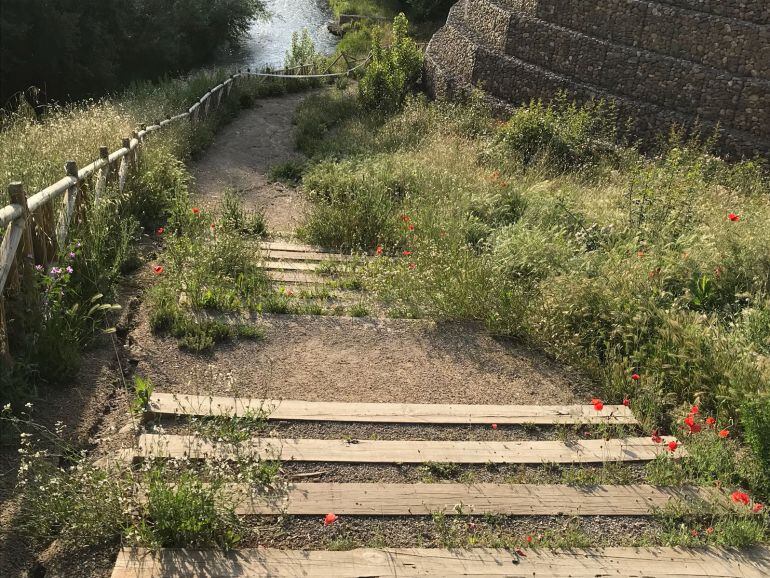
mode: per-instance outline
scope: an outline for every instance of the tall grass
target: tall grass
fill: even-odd
[[[770,423],[755,407],[770,396],[770,358],[768,354],[770,295],[770,188],[764,166],[754,160],[730,165],[708,153],[704,144],[671,136],[663,148],[647,156],[621,141],[603,106],[575,107],[563,102],[550,106],[537,103],[519,109],[503,123],[492,118],[478,99],[465,104],[428,103],[419,97],[383,123],[367,117],[351,103],[319,142],[311,130],[297,140],[330,155],[307,170],[303,181],[314,203],[303,229],[309,241],[373,252],[378,245],[397,258],[377,260],[367,273],[368,284],[400,314],[484,321],[492,331],[528,340],[594,378],[603,397],[618,404],[628,395],[635,412],[650,426],[673,426],[681,408],[696,403],[726,423],[742,424],[758,453],[766,457],[766,444],[756,443]],[[335,104],[316,100],[308,101],[298,118],[311,117]]]

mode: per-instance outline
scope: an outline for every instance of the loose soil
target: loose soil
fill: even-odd
[[[266,340],[220,346],[210,355],[202,356],[181,351],[175,339],[153,335],[147,323],[145,310],[140,316],[141,322],[132,335],[131,357],[137,361],[137,373],[149,378],[164,392],[297,399],[312,401],[437,403],[492,404],[566,404],[583,402],[591,397],[588,384],[539,353],[514,342],[494,339],[483,328],[466,324],[440,324],[423,320],[411,320],[274,315],[264,317]]]

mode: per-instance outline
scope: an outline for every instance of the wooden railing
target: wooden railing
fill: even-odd
[[[140,149],[145,146],[150,135],[183,120],[194,124],[204,120],[221,106],[223,100],[229,96],[235,83],[249,76],[263,77],[328,78],[349,75],[353,71],[366,65],[369,59],[358,61],[341,54],[331,64],[323,66],[319,63],[266,72],[239,71],[207,92],[186,111],[148,126],[144,125],[122,140],[121,147],[111,153],[107,146],[100,147],[98,159],[80,169],[73,160],[65,162],[65,176],[60,180],[28,197],[22,182],[12,182],[8,188],[10,204],[0,209],[0,230],[3,234],[0,250],[0,358],[10,362],[6,325],[5,298],[7,288],[11,288],[24,301],[25,307],[34,307],[38,299],[34,286],[34,266],[48,268],[57,256],[58,249],[66,244],[72,222],[83,222],[87,217],[88,207],[98,202],[106,192],[108,185],[115,183],[120,191],[124,190],[129,172],[136,168]],[[346,70],[332,74],[331,69],[341,58],[345,58]]]

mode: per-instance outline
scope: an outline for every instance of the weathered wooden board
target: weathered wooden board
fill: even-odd
[[[335,253],[332,250],[317,246],[297,243],[292,243],[284,241],[265,241],[260,244],[261,248],[269,250],[288,251],[297,252]]]
[[[267,258],[277,260],[300,261],[351,261],[353,257],[348,255],[333,253],[313,252],[286,251],[274,249],[265,249],[262,254]]]
[[[766,578],[770,573],[770,549],[761,546],[747,549],[619,548],[562,551],[526,549],[526,558],[502,549],[447,550],[414,548],[404,549],[359,549],[347,551],[295,551],[267,548],[236,550],[230,552],[165,549],[156,552],[140,549],[121,549],[111,578],[249,577],[254,578],[361,578],[384,577],[413,578],[429,576],[447,578],[469,576],[482,577],[517,577],[594,578],[598,576],[666,578]]]
[[[297,284],[322,284],[328,280],[321,276],[311,273],[287,271],[273,271],[267,270],[267,275],[271,280],[279,282]]]
[[[209,458],[229,459],[239,456],[253,456],[262,459],[279,459],[283,461],[294,461],[366,463],[417,463],[434,462],[471,463],[600,463],[610,461],[647,461],[668,450],[665,444],[672,438],[667,438],[664,444],[656,444],[649,438],[634,438],[603,440],[582,440],[569,443],[558,441],[424,441],[288,439],[257,438],[241,444],[215,443],[193,436],[144,434],[139,437],[137,457],[154,457],[204,459]],[[684,455],[684,450],[680,447],[673,454],[677,457]]]
[[[287,261],[264,261],[261,266],[264,269],[268,270],[291,271],[316,271],[319,267],[318,263],[309,262]]]
[[[608,485],[579,487],[562,485],[501,484],[487,483],[473,484],[437,483],[433,484],[331,483],[293,483],[285,492],[255,493],[250,485],[232,485],[227,490],[228,501],[239,515],[321,515],[331,512],[341,515],[429,515],[438,511],[448,515],[489,514],[524,516],[562,515],[646,516],[674,501],[718,503],[723,496],[715,490],[691,487],[675,488],[662,488],[646,485]]]
[[[383,423],[454,424],[542,424],[593,424],[597,423],[638,424],[629,408],[622,405],[605,405],[601,411],[596,411],[592,405],[578,405],[564,406],[428,404],[313,402],[309,401],[264,399],[158,393],[151,395],[149,410],[160,414],[178,414],[200,416],[223,416],[240,417],[257,414],[266,414],[268,419],[288,420]]]

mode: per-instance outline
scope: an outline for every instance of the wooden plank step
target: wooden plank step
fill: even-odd
[[[281,261],[266,261],[262,263],[261,268],[268,270],[291,271],[316,271],[319,267],[319,263],[307,262]]]
[[[417,548],[397,549],[359,549],[347,551],[296,551],[267,548],[235,550],[231,551],[167,549],[157,551],[123,548],[118,555],[111,578],[243,577],[258,578],[361,578],[384,577],[413,578],[429,576],[445,578],[474,577],[595,578],[599,576],[677,578],[766,578],[770,573],[770,547],[758,546],[745,549],[689,548],[609,548],[586,550],[560,550],[526,549],[526,558],[504,549],[483,549],[453,550]]]
[[[267,258],[275,260],[300,261],[320,262],[323,261],[337,261],[341,262],[350,261],[354,259],[351,255],[328,253],[306,252],[298,252],[275,250],[263,250],[263,255]]]
[[[304,272],[294,271],[274,271],[268,270],[266,273],[271,280],[278,282],[296,284],[324,284],[328,280],[319,275]]]
[[[649,437],[603,440],[581,440],[569,443],[558,441],[441,441],[341,440],[256,438],[237,445],[212,442],[193,436],[142,434],[139,438],[136,457],[152,458],[157,457],[203,459],[210,458],[231,459],[237,456],[251,456],[266,460],[363,463],[406,463],[449,462],[461,464],[478,463],[598,463],[610,461],[647,461],[668,450],[665,444],[673,438],[666,438],[663,444],[656,444]],[[685,454],[684,450],[680,447],[673,453],[677,458]]]
[[[673,502],[681,500],[691,504],[695,501],[714,503],[725,501],[717,490],[692,487],[674,488],[662,488],[646,485],[614,485],[584,486],[479,483],[470,485],[452,483],[414,484],[364,483],[319,483],[293,483],[286,492],[255,495],[252,486],[245,484],[232,485],[227,490],[227,501],[234,505],[235,513],[241,515],[322,515],[331,512],[341,515],[387,516],[394,515],[411,516],[430,515],[439,511],[447,515],[492,514],[522,516],[564,515],[647,516]]]
[[[523,405],[408,404],[404,403],[353,403],[243,398],[218,396],[202,396],[156,392],[151,395],[149,406],[150,411],[161,414],[179,414],[199,416],[220,416],[239,417],[266,413],[267,419],[348,422],[386,423],[451,424],[541,424],[584,424],[607,423],[634,425],[638,423],[629,408],[622,405],[605,405],[601,411],[596,411],[592,405],[545,406]]]
[[[314,246],[306,244],[294,243],[283,241],[264,241],[259,244],[262,249],[283,251],[290,252],[305,252],[326,253],[335,254],[334,250],[318,246]]]

